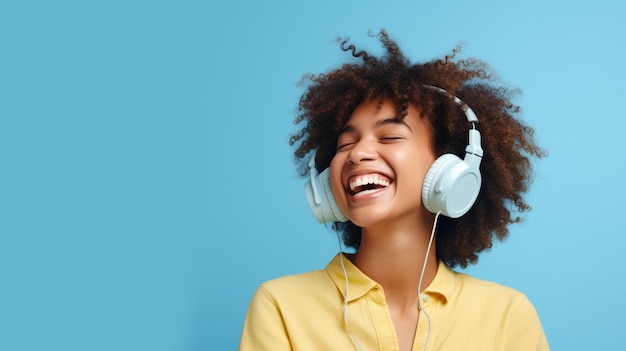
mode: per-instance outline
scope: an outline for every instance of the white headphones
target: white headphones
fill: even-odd
[[[331,168],[327,168],[319,175],[315,165],[315,159],[317,150],[315,150],[310,160],[308,165],[310,172],[310,176],[305,185],[305,194],[314,215],[320,223],[335,222],[345,222],[349,219],[342,213],[337,204],[331,188],[329,172]]]
[[[472,123],[472,127],[469,131],[469,143],[465,149],[466,153],[463,160],[453,154],[445,154],[439,157],[430,167],[425,177],[422,189],[422,201],[426,209],[433,213],[440,213],[451,218],[459,218],[469,211],[477,198],[481,185],[481,176],[479,167],[483,154],[480,134],[473,124],[478,120],[473,110],[457,97],[451,95],[441,88],[425,85],[426,88],[440,92],[449,96],[462,108],[468,121]],[[337,204],[330,183],[329,168],[318,174],[315,164],[316,149],[308,165],[310,172],[310,178],[305,185],[305,194],[314,215],[320,223],[349,221],[347,217],[342,213]]]

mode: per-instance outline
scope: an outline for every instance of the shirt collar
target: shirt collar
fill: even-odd
[[[447,302],[451,298],[456,285],[457,273],[455,272],[441,261],[439,261],[437,270],[436,275],[432,282],[423,291],[430,296],[440,298],[443,303]]]
[[[345,254],[341,253],[336,255],[331,262],[327,265],[326,270],[332,280],[345,299],[346,295],[346,277],[342,268],[341,262],[343,261],[349,283],[348,302],[361,298],[370,290],[379,284],[360,271]]]
[[[341,263],[343,260],[349,283],[348,302],[361,298],[370,290],[379,284],[360,271],[345,254],[337,254],[325,269],[345,299],[346,291],[346,280]],[[433,297],[437,297],[444,303],[450,299],[454,290],[456,281],[456,273],[450,268],[440,261],[438,267],[436,275],[434,279],[424,292]]]

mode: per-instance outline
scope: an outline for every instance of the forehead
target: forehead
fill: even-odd
[[[422,118],[419,108],[413,104],[409,104],[406,116],[402,118],[398,118],[397,104],[391,100],[385,100],[381,103],[377,100],[370,100],[362,103],[356,107],[349,117],[344,126],[344,131],[347,129],[358,129],[371,126],[378,127],[390,124],[405,125],[414,130],[424,129],[425,124],[430,130],[430,123],[426,118]],[[384,121],[395,122],[401,123],[383,123]]]
[[[347,120],[346,124],[350,124],[354,122],[358,122],[363,121],[370,119],[381,118],[393,118],[397,117],[396,103],[390,100],[384,100],[381,105],[378,100],[371,100],[359,104],[351,114]]]

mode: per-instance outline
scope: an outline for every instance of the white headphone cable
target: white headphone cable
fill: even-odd
[[[431,327],[431,320],[429,315],[423,307],[421,301],[421,287],[423,278],[427,264],[430,252],[435,235],[437,223],[441,213],[440,211],[436,213],[429,241],[424,259],[424,262],[420,276],[418,284],[418,303],[419,311],[424,314],[427,320],[427,333],[425,342],[424,347],[424,351],[426,351],[429,343]]]
[[[340,262],[344,277],[345,281],[345,291],[343,305],[343,316],[344,324],[347,333],[350,337],[352,341],[355,346],[359,351],[363,351],[363,350],[357,339],[350,333],[348,321],[348,313],[347,309],[349,292],[349,282],[348,277],[343,258],[343,250],[340,236],[337,229],[337,224],[333,222],[333,228],[336,234],[338,240],[339,246],[339,254]]]

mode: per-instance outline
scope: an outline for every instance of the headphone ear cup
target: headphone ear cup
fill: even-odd
[[[322,173],[320,173],[314,181],[310,178],[305,184],[305,194],[312,211],[315,217],[320,223],[337,222],[344,222],[349,220],[341,211],[335,199],[330,182],[330,168],[326,168]],[[319,204],[315,198],[315,193],[319,194]],[[318,187],[318,189],[314,189],[315,183]]]
[[[329,219],[325,222],[345,222],[349,219],[343,214],[338,205],[334,196],[330,180],[330,168],[326,168],[320,175],[320,179],[319,183],[323,189],[323,191],[327,200],[326,204],[328,205],[323,208],[330,214],[326,217]]]
[[[424,181],[422,191],[422,200],[425,207],[430,211],[434,213],[440,212],[444,215],[451,218],[458,218],[467,213],[474,203],[478,195],[481,185],[481,175],[476,165],[467,163],[456,156],[451,154],[445,154],[438,158],[429,169]]]
[[[441,180],[448,170],[456,164],[463,161],[455,155],[451,154],[445,154],[441,156],[432,164],[427,173],[424,180],[422,190],[422,201],[426,209],[433,213],[441,212],[442,214],[447,215],[448,214],[444,213],[445,208],[442,204],[442,199],[443,195],[440,188]]]

